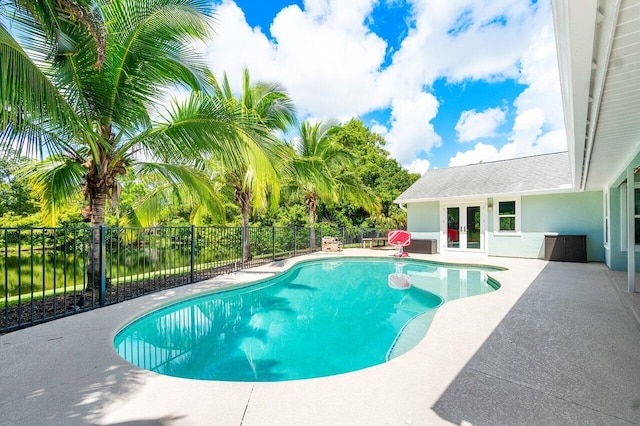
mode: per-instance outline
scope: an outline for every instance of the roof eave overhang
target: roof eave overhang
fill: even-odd
[[[591,76],[593,65],[593,51],[598,5],[597,0],[553,0],[553,12],[563,106],[573,187],[583,191],[586,180],[582,178],[588,174],[588,164],[585,159],[588,131],[587,124],[589,108],[589,102],[593,100],[590,95]]]
[[[569,193],[575,192],[573,188],[569,185],[565,187],[524,191],[486,194],[474,194],[455,196],[431,198],[409,199],[398,199],[394,200],[394,203],[399,204],[407,204],[427,202],[454,202],[474,199],[497,198],[513,196],[545,195]]]

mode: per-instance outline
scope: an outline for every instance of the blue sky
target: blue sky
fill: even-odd
[[[249,68],[253,80],[275,80],[283,84],[297,104],[301,119],[346,121],[352,117],[359,117],[373,130],[384,136],[391,155],[412,171],[417,171],[566,150],[550,0],[321,0],[287,1],[217,0],[217,34],[207,46],[208,60],[216,75],[229,74],[232,85],[239,89],[242,67]]]

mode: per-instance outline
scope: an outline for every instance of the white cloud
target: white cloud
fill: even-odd
[[[567,143],[566,134],[564,128],[546,132],[541,136],[537,139],[536,143],[539,148],[541,152],[547,153],[565,151],[567,150]]]
[[[388,75],[389,83],[398,82],[402,85],[429,84],[439,77],[445,77],[451,82],[461,82],[466,80],[518,78],[518,62],[523,50],[523,39],[536,30],[533,26],[531,10],[525,1],[515,2],[511,0],[456,0],[449,1],[415,0],[413,4],[416,11],[415,27],[403,41],[400,49],[394,57],[392,66]],[[470,24],[465,31],[449,34],[461,17],[466,16]],[[502,16],[506,21],[506,25],[488,23]],[[416,57],[424,60],[417,61]]]
[[[545,113],[545,125],[552,129],[564,129],[564,120],[562,110],[562,101],[560,95],[560,86],[553,28],[550,18],[548,22],[539,22],[537,34],[533,37],[529,46],[522,56],[521,63],[521,73],[519,82],[528,86],[520,95],[514,103],[519,113],[534,108],[541,108]]]
[[[215,34],[212,40],[207,46],[206,53],[208,57],[210,69],[220,78],[225,71],[233,87],[241,88],[242,68],[249,67],[253,79],[262,79],[271,78],[277,74],[279,70],[275,55],[276,47],[269,41],[260,28],[251,28],[247,23],[243,11],[231,1],[225,0],[222,4],[216,7],[216,17]]]
[[[391,129],[387,129],[380,126],[376,127],[376,132],[382,135],[387,141],[386,150],[404,166],[411,164],[421,152],[428,152],[434,147],[441,146],[441,138],[435,131],[430,121],[435,117],[438,109],[438,101],[431,93],[419,92],[411,98],[393,99],[391,106]]]
[[[419,158],[410,163],[408,166],[405,167],[407,168],[409,172],[423,174],[428,170],[430,166],[430,162],[428,160]]]
[[[374,4],[374,0],[361,0],[345,2],[334,0],[306,0],[304,12],[296,5],[287,6],[276,16],[270,28],[271,35],[276,42],[271,42],[259,28],[249,28],[242,11],[231,0],[225,0],[217,9],[219,25],[216,36],[209,45],[209,57],[215,73],[220,76],[226,70],[233,87],[240,87],[241,68],[248,67],[254,80],[274,80],[283,83],[299,107],[301,115],[313,115],[324,118],[346,119],[388,104],[388,99],[377,99],[375,87],[379,69],[385,57],[386,42],[368,30],[364,23]]]
[[[303,11],[296,5],[287,6],[275,18],[269,30],[276,42],[269,41],[260,28],[252,28],[247,24],[242,11],[230,0],[225,0],[217,7],[218,21],[217,35],[209,45],[211,65],[218,75],[227,70],[233,84],[239,85],[242,66],[248,66],[255,76],[264,79],[275,79],[285,83],[303,111],[321,116],[332,115],[338,117],[362,114],[377,108],[386,108],[395,98],[410,97],[443,76],[455,80],[518,77],[517,65],[522,49],[521,38],[531,19],[528,7],[507,0],[478,2],[471,0],[444,2],[416,0],[411,9],[415,15],[407,19],[416,23],[393,56],[393,65],[382,70],[387,43],[365,27],[376,0],[307,0]],[[476,24],[465,33],[453,37],[446,34],[463,10],[471,10]],[[506,14],[510,24],[506,26],[496,25],[483,26],[490,18]],[[486,46],[501,46],[488,50]]]
[[[384,67],[387,42],[367,28],[374,7],[383,3],[378,0],[305,0],[303,9],[295,5],[287,6],[274,19],[270,27],[271,41],[259,27],[250,28],[242,12],[232,0],[224,0],[217,8],[217,34],[208,45],[209,63],[217,77],[226,71],[234,88],[240,90],[242,67],[248,67],[253,80],[274,80],[283,83],[297,104],[302,119],[311,116],[324,120],[331,118],[343,120],[377,110],[391,109],[390,121],[373,127],[388,140],[387,150],[405,166],[429,162],[415,162],[443,142],[430,122],[437,116],[439,104],[431,88],[436,79],[444,78],[451,84],[478,80],[495,81],[514,78],[528,86],[513,104],[518,117],[508,144],[497,152],[498,157],[555,150],[562,145],[562,106],[560,102],[550,2],[538,1],[535,14],[528,1],[500,0],[411,0],[408,34],[392,57],[391,66]],[[456,130],[460,141],[473,141],[492,136],[504,118],[505,111],[499,107],[461,117]],[[486,143],[480,143],[470,154],[460,153],[453,158],[482,159],[489,154]]]
[[[485,144],[480,142],[475,145],[474,149],[464,152],[458,152],[449,162],[449,167],[459,166],[463,165],[494,161],[498,160],[500,156],[499,151],[494,146]]]
[[[498,150],[496,147],[479,142],[472,150],[457,153],[449,162],[449,166],[455,166],[500,160],[561,151],[566,150],[566,138],[563,128],[543,133],[542,127],[545,122],[545,112],[539,108],[533,108],[523,112],[516,117],[512,132],[511,141]]]
[[[506,112],[499,108],[491,108],[479,113],[474,110],[463,111],[457,124],[455,129],[458,134],[458,142],[471,142],[484,137],[491,137],[495,136],[497,128],[505,122]]]
[[[562,110],[554,36],[549,6],[539,5],[545,9],[533,17],[531,24],[536,29],[534,33],[529,32],[527,38],[527,46],[520,58],[520,71],[519,82],[528,86],[513,103],[516,108],[516,116],[509,140],[502,148],[491,150],[484,144],[477,144],[473,150],[457,153],[450,161],[450,165],[456,165],[476,163],[480,161],[490,161],[562,151],[567,149]]]
[[[378,134],[382,136],[386,135],[388,133],[388,129],[383,125],[379,123],[375,122],[369,127],[371,131]]]
[[[514,144],[524,147],[528,147],[533,146],[536,141],[538,136],[542,134],[542,127],[545,121],[545,112],[540,108],[532,108],[521,112],[515,119],[513,127],[513,133],[510,138]]]

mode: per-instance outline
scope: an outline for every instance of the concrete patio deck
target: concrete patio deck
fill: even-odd
[[[285,269],[298,260],[328,256],[319,253],[148,296],[0,336],[0,424],[15,425],[121,424],[138,425],[319,425],[544,424],[640,424],[640,350],[639,295],[624,293],[627,275],[610,271],[602,264],[548,263],[544,261],[459,255],[415,255],[411,257],[449,262],[499,265],[510,269],[489,273],[502,284],[500,291],[447,303],[439,309],[425,338],[411,351],[384,364],[351,373],[317,379],[270,383],[243,383],[196,381],[163,376],[132,366],[117,355],[112,344],[116,331],[134,316],[181,297],[265,276]],[[390,251],[351,249],[336,255],[388,256]]]

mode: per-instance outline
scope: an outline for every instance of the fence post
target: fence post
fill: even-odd
[[[293,256],[295,257],[297,254],[297,226],[294,226],[293,233],[294,238]]]
[[[100,295],[99,299],[100,306],[105,306],[106,300],[106,238],[105,225],[100,225],[99,228],[100,246],[99,250],[100,266]]]
[[[342,234],[342,238],[343,244],[346,244],[346,227],[344,226],[343,225],[341,230]]]
[[[190,283],[194,283],[195,281],[194,259],[195,251],[195,225],[191,225],[191,240],[190,261]]]
[[[273,253],[273,261],[277,260],[276,259],[276,228],[274,224],[272,227],[272,235]]]

